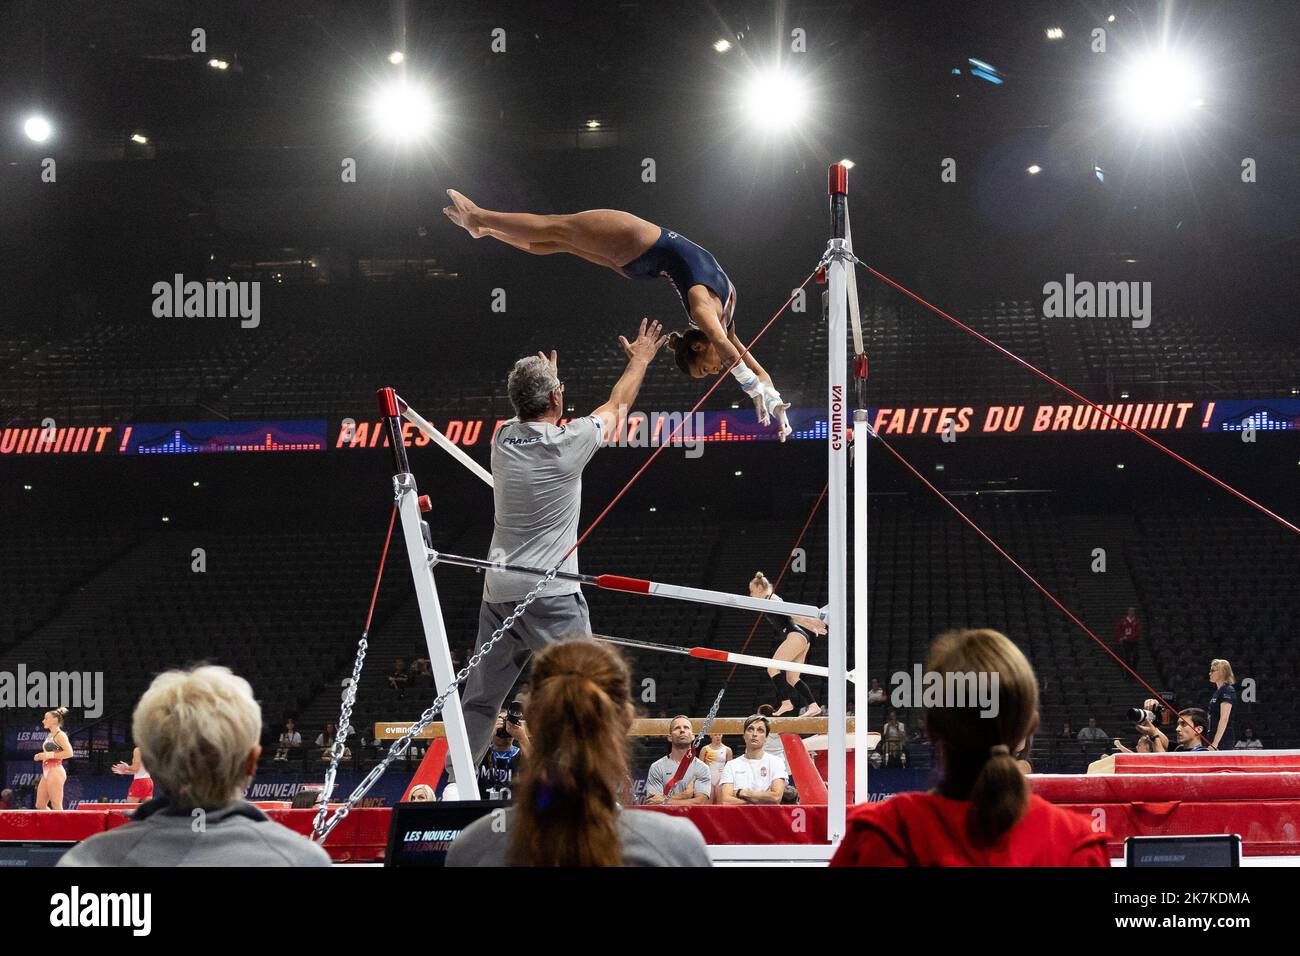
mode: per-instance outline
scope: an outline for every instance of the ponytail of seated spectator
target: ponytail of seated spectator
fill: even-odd
[[[533,750],[524,768],[513,814],[510,856],[513,865],[556,866],[622,866],[622,846],[619,832],[617,795],[627,776],[627,736],[635,712],[630,700],[630,675],[624,660],[613,650],[590,639],[572,639],[546,647],[534,660],[528,714]]]
[[[944,676],[958,674],[997,675],[996,715],[983,716],[979,700],[967,700],[965,706],[929,707],[926,711],[927,730],[939,749],[942,768],[939,792],[949,798],[972,802],[969,825],[974,842],[990,846],[1013,827],[1028,809],[1029,785],[1014,756],[1038,724],[1038,686],[1032,667],[1019,649],[1005,635],[989,629],[950,631],[938,637],[932,646],[926,671]]]

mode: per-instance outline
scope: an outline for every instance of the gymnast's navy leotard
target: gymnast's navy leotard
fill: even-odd
[[[694,285],[703,285],[715,294],[724,305],[724,331],[729,330],[733,323],[735,292],[733,285],[717,261],[708,251],[680,235],[661,228],[659,239],[643,254],[622,267],[622,272],[631,279],[669,278],[689,315],[685,293]]]

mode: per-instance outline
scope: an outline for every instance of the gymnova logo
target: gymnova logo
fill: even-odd
[[[1076,281],[1074,274],[1067,273],[1064,284],[1054,281],[1046,283],[1043,288],[1043,318],[1132,318],[1132,328],[1145,329],[1151,325],[1151,282],[1095,282],[1084,280]]]
[[[254,281],[201,282],[195,281],[186,282],[182,274],[175,274],[172,282],[160,281],[151,286],[154,297],[152,313],[156,318],[178,318],[182,317],[213,318],[239,317],[242,328],[257,328],[260,323],[260,282]]]
[[[73,885],[68,893],[56,893],[51,896],[50,925],[56,927],[131,927],[134,936],[148,936],[151,931],[151,893],[82,893],[77,885]]]
[[[60,707],[84,709],[86,719],[96,719],[103,714],[103,672],[58,672],[28,671],[25,665],[19,664],[17,672],[0,671],[0,708],[33,708],[52,709]]]
[[[999,713],[998,693],[1000,675],[996,672],[944,672],[923,671],[922,665],[915,664],[911,673],[902,671],[892,674],[890,702],[894,708],[957,708],[980,707],[980,717],[995,718]]]

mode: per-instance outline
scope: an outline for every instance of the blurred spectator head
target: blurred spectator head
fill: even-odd
[[[412,788],[407,798],[409,802],[435,802],[436,798],[433,788],[426,784],[418,784]]]
[[[1135,746],[1135,752],[1140,753],[1153,753],[1152,738],[1144,733],[1138,739]]]
[[[1032,667],[1017,646],[1001,633],[986,628],[946,632],[935,641],[930,650],[926,671],[941,674],[996,675],[996,713],[992,713],[977,699],[926,709],[928,732],[939,750],[942,772],[940,790],[947,797],[972,801],[971,825],[974,836],[986,844],[994,842],[1018,821],[1028,807],[1028,784],[1013,755],[1021,751],[1038,724],[1038,684]]]
[[[627,735],[636,712],[631,701],[629,669],[621,656],[607,645],[581,637],[546,646],[534,659],[529,700],[529,723],[532,729],[530,755],[520,776],[511,828],[510,860],[517,865],[576,866],[619,866],[623,860],[618,821],[618,795],[628,776]]]
[[[261,710],[247,681],[224,667],[205,665],[187,671],[173,670],[157,675],[138,703],[133,714],[132,734],[158,788],[172,797],[182,807],[217,809],[239,799],[254,774],[260,752]]]

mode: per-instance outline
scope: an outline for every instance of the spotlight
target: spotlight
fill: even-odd
[[[1113,23],[1116,19],[1116,15],[1112,13],[1107,16],[1107,23]]]
[[[1125,468],[1125,464],[1123,463],[1117,463],[1117,465],[1116,466],[1118,470],[1124,470]]]
[[[161,521],[164,523],[169,523],[171,519],[167,516],[162,516]]]
[[[200,487],[200,482],[196,480],[192,482],[192,487],[196,488]]]
[[[418,138],[427,133],[433,121],[433,111],[428,92],[424,89],[406,82],[398,82],[383,89],[374,98],[371,104],[372,117],[379,132],[389,139],[407,141]]]
[[[846,158],[840,161],[840,165],[844,166],[847,169],[851,169],[855,167],[855,163],[851,160]]]
[[[1144,126],[1171,127],[1184,119],[1189,111],[1204,106],[1204,100],[1200,95],[1200,83],[1197,68],[1185,57],[1166,50],[1159,50],[1137,59],[1129,65],[1119,85],[1119,101],[1122,108],[1133,121]]]
[[[52,126],[44,116],[34,115],[25,120],[23,128],[25,133],[30,140],[38,143],[45,142],[52,133]]]
[[[29,484],[24,484],[23,487],[24,491],[29,491],[33,490],[33,486]]]
[[[586,128],[593,130],[601,128],[601,124],[598,120],[592,119],[586,122]]]
[[[394,65],[398,65],[404,62],[404,54],[400,51],[395,50],[388,55],[388,62]]]
[[[1050,40],[1058,40],[1064,38],[1064,32],[1062,28],[1058,27],[1051,27],[1046,30],[1046,37]]]
[[[138,144],[143,145],[148,143],[148,138],[139,132],[133,134],[130,138],[131,141]]]
[[[791,73],[774,70],[760,74],[751,80],[745,96],[745,107],[752,121],[761,128],[768,131],[774,131],[791,126],[805,115],[807,108],[807,89],[802,79]]]
[[[229,62],[218,58],[214,58],[209,60],[207,65],[212,68],[221,71],[229,70]]]
[[[1042,171],[1042,167],[1036,164],[1034,164],[1027,167],[1027,172],[1032,175],[1036,175]]]
[[[714,50],[719,53],[724,53],[730,50],[732,46],[731,42],[724,38],[716,41],[713,45]]]

